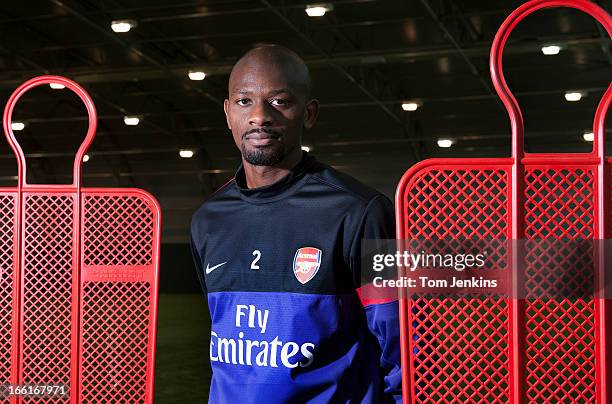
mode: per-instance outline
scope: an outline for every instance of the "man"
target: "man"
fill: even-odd
[[[361,240],[395,238],[393,208],[389,200],[378,192],[320,162],[300,149],[302,130],[314,126],[319,110],[318,101],[310,98],[311,84],[309,72],[303,61],[292,51],[276,45],[265,45],[250,50],[235,65],[229,78],[229,96],[224,105],[228,126],[242,155],[242,164],[233,178],[204,203],[192,219],[192,251],[203,290],[207,297],[212,321],[210,355],[213,374],[210,391],[210,403],[248,402],[267,403],[375,403],[401,400],[401,381],[397,301],[370,303],[359,299]]]

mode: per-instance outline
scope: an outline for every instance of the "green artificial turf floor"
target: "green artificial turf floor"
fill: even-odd
[[[155,404],[176,403],[207,403],[208,395],[211,373],[209,363],[209,349],[210,323],[207,306],[201,294],[160,294],[159,303],[156,367],[155,372]]]

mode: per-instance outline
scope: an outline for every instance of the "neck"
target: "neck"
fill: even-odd
[[[289,154],[278,164],[273,166],[256,166],[249,163],[243,159],[243,164],[247,186],[249,189],[262,187],[270,185],[276,182],[288,174],[292,168],[296,166],[300,161],[302,157],[302,152],[300,147],[296,151]]]

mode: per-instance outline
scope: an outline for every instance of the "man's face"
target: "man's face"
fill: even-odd
[[[225,100],[224,107],[228,125],[232,132],[234,140],[241,152],[244,160],[253,165],[262,166],[272,166],[278,164],[291,152],[300,149],[302,131],[304,127],[311,127],[317,114],[313,114],[311,105],[314,100],[308,101],[298,85],[292,82],[288,69],[273,63],[246,63],[235,70],[230,80],[229,91],[229,98]]]

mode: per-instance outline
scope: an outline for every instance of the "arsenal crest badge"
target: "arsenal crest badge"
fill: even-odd
[[[319,269],[321,263],[322,251],[313,247],[302,247],[297,250],[294,257],[293,268],[294,273],[297,279],[300,283],[304,284],[311,280],[315,276]]]

